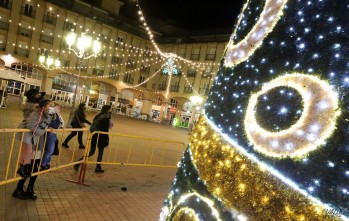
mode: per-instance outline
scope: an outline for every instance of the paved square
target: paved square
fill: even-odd
[[[16,199],[11,196],[17,182],[0,186],[0,221],[45,220],[121,220],[141,221],[150,220],[157,220],[164,200],[169,192],[172,180],[177,169],[122,166],[106,165],[102,167],[106,170],[104,174],[94,174],[94,165],[89,165],[86,177],[86,183],[90,184],[90,187],[81,186],[65,181],[69,179],[77,180],[77,174],[71,167],[47,173],[39,176],[35,187],[38,197],[36,201],[27,200],[23,201]],[[189,137],[187,130],[138,120],[118,115],[113,115],[114,127],[111,132],[182,141],[187,142]],[[0,128],[15,128],[22,119],[22,113],[18,107],[17,98],[12,98],[8,108],[0,108]],[[8,153],[7,147],[9,142],[5,135],[0,133],[0,174],[4,174],[6,158]],[[68,117],[69,109],[63,109],[62,114],[66,121]],[[87,112],[87,117],[90,121],[96,112]],[[72,138],[71,145],[76,144],[76,138]],[[122,191],[120,187],[127,187],[127,191]],[[86,132],[83,139],[86,140]]]

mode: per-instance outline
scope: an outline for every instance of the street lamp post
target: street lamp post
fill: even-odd
[[[197,107],[203,102],[203,98],[201,96],[195,95],[190,97],[190,100],[192,104],[192,111],[190,120],[189,125],[189,131],[191,131],[193,127],[194,123],[195,112]]]
[[[65,39],[68,46],[69,51],[72,51],[77,56],[78,60],[78,69],[77,84],[76,84],[74,93],[73,97],[73,101],[71,109],[69,118],[67,126],[68,124],[69,126],[74,115],[76,101],[78,92],[80,77],[82,60],[88,59],[92,57],[96,57],[100,51],[101,47],[101,43],[97,39],[92,41],[92,37],[89,36],[84,33],[82,33],[80,37],[77,38],[77,37],[76,33],[72,32],[70,32],[66,37]],[[87,51],[92,45],[92,54],[87,53]],[[77,51],[72,48],[72,47],[76,42],[76,45]]]
[[[173,75],[177,75],[178,73],[178,71],[175,64],[174,63],[173,58],[174,57],[170,56],[169,57],[165,64],[165,69],[164,67],[163,73],[168,75],[168,79],[166,92],[165,97],[166,100],[164,114],[163,118],[166,118],[168,106],[168,98],[170,90],[170,86],[172,78]]]

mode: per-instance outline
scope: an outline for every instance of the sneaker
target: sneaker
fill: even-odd
[[[85,146],[83,145],[79,145],[79,149],[85,149]]]
[[[26,194],[28,198],[28,199],[35,200],[37,199],[37,196],[34,191],[34,187],[32,186],[28,186],[27,191],[26,189]]]
[[[76,164],[74,165],[74,169],[77,173],[78,172],[80,165],[81,164]]]
[[[13,193],[12,196],[15,198],[23,200],[27,200],[28,199],[28,195],[22,190],[24,189],[18,189],[16,188]]]
[[[68,144],[64,143],[62,143],[62,147],[69,148]]]
[[[100,167],[102,166],[96,166],[95,171],[95,173],[104,173],[104,170]]]
[[[42,171],[50,169],[50,165],[48,164],[46,165],[42,165],[40,169]]]

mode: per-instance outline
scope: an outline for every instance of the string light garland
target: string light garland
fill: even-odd
[[[146,83],[155,76],[159,73],[160,73],[161,69],[160,67],[160,69],[156,71],[153,75],[149,77],[142,82],[136,85],[132,86],[132,88],[135,88],[140,86]]]
[[[260,17],[255,25],[251,31],[247,35],[243,40],[235,44],[234,45],[233,38],[231,38],[228,44],[225,56],[225,67],[231,67],[244,61],[248,59],[254,52],[257,48],[261,46],[264,39],[267,35],[271,32],[278,21],[282,14],[282,11],[287,1],[288,0],[265,0],[265,4],[264,9]]]

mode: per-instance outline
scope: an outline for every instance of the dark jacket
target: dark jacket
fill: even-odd
[[[93,119],[92,126],[91,124],[90,131],[91,133],[95,131],[99,131],[108,132],[109,130],[109,125],[111,118],[110,114],[106,114],[98,113]],[[109,138],[108,134],[98,134],[100,135],[97,134],[93,135],[92,139],[96,139],[98,136],[98,146],[99,148],[108,146],[109,142]]]
[[[90,125],[91,125],[91,122],[86,119],[86,117],[85,113],[83,109],[77,109],[74,113],[73,120],[72,118],[71,126],[74,128],[81,128],[81,124],[80,126],[79,121],[82,123],[86,123]],[[76,118],[78,117],[79,119]]]

